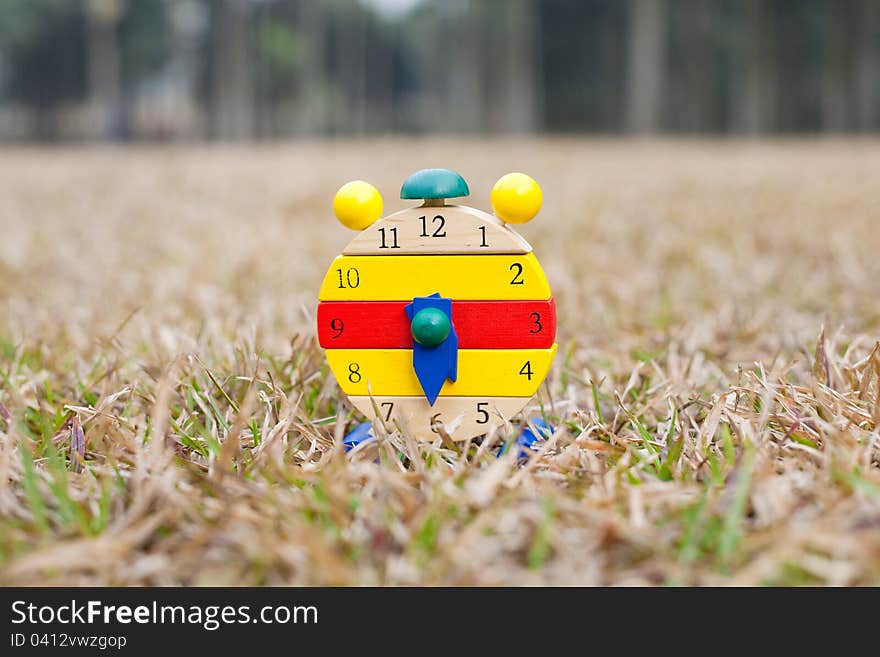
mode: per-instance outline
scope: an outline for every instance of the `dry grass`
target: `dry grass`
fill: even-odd
[[[337,142],[237,149],[5,151],[0,164],[0,584],[880,584],[880,143],[871,141],[759,144],[554,142]],[[328,212],[335,187],[354,176],[368,178],[383,190],[388,211],[404,206],[394,193],[410,170],[435,165],[459,169],[472,185],[471,205],[487,209],[490,184],[508,169],[526,170],[544,185],[546,209],[522,231],[536,248],[558,300],[560,355],[539,401],[560,428],[524,468],[483,445],[416,444],[403,435],[383,435],[379,447],[345,455],[338,442],[354,421],[316,345],[313,324],[316,291],[325,268],[350,237]]]

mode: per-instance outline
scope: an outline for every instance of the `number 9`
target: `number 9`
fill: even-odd
[[[344,324],[342,320],[338,318],[335,318],[330,321],[330,326],[331,330],[335,331],[335,335],[330,336],[333,339],[337,339],[343,334]]]

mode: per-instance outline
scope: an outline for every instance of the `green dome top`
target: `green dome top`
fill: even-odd
[[[437,168],[419,170],[411,175],[403,182],[400,195],[402,199],[440,199],[461,197],[469,195],[469,189],[464,179],[457,173],[448,169]]]
[[[441,309],[427,307],[416,313],[411,322],[411,332],[415,341],[429,348],[438,346],[445,341],[451,331],[451,323],[449,317]]]

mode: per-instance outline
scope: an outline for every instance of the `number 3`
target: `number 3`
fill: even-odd
[[[543,326],[540,320],[541,318],[540,313],[536,312],[532,312],[529,316],[535,326],[535,328],[529,330],[529,333],[534,334],[540,333],[543,329]]]

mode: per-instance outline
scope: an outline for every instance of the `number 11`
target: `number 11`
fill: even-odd
[[[390,248],[395,249],[400,248],[398,244],[397,237],[397,227],[393,227],[389,229],[392,237],[392,245],[389,247],[386,243],[386,229],[383,227],[378,229],[378,231],[381,235],[381,244],[379,248],[385,249],[386,248]]]

